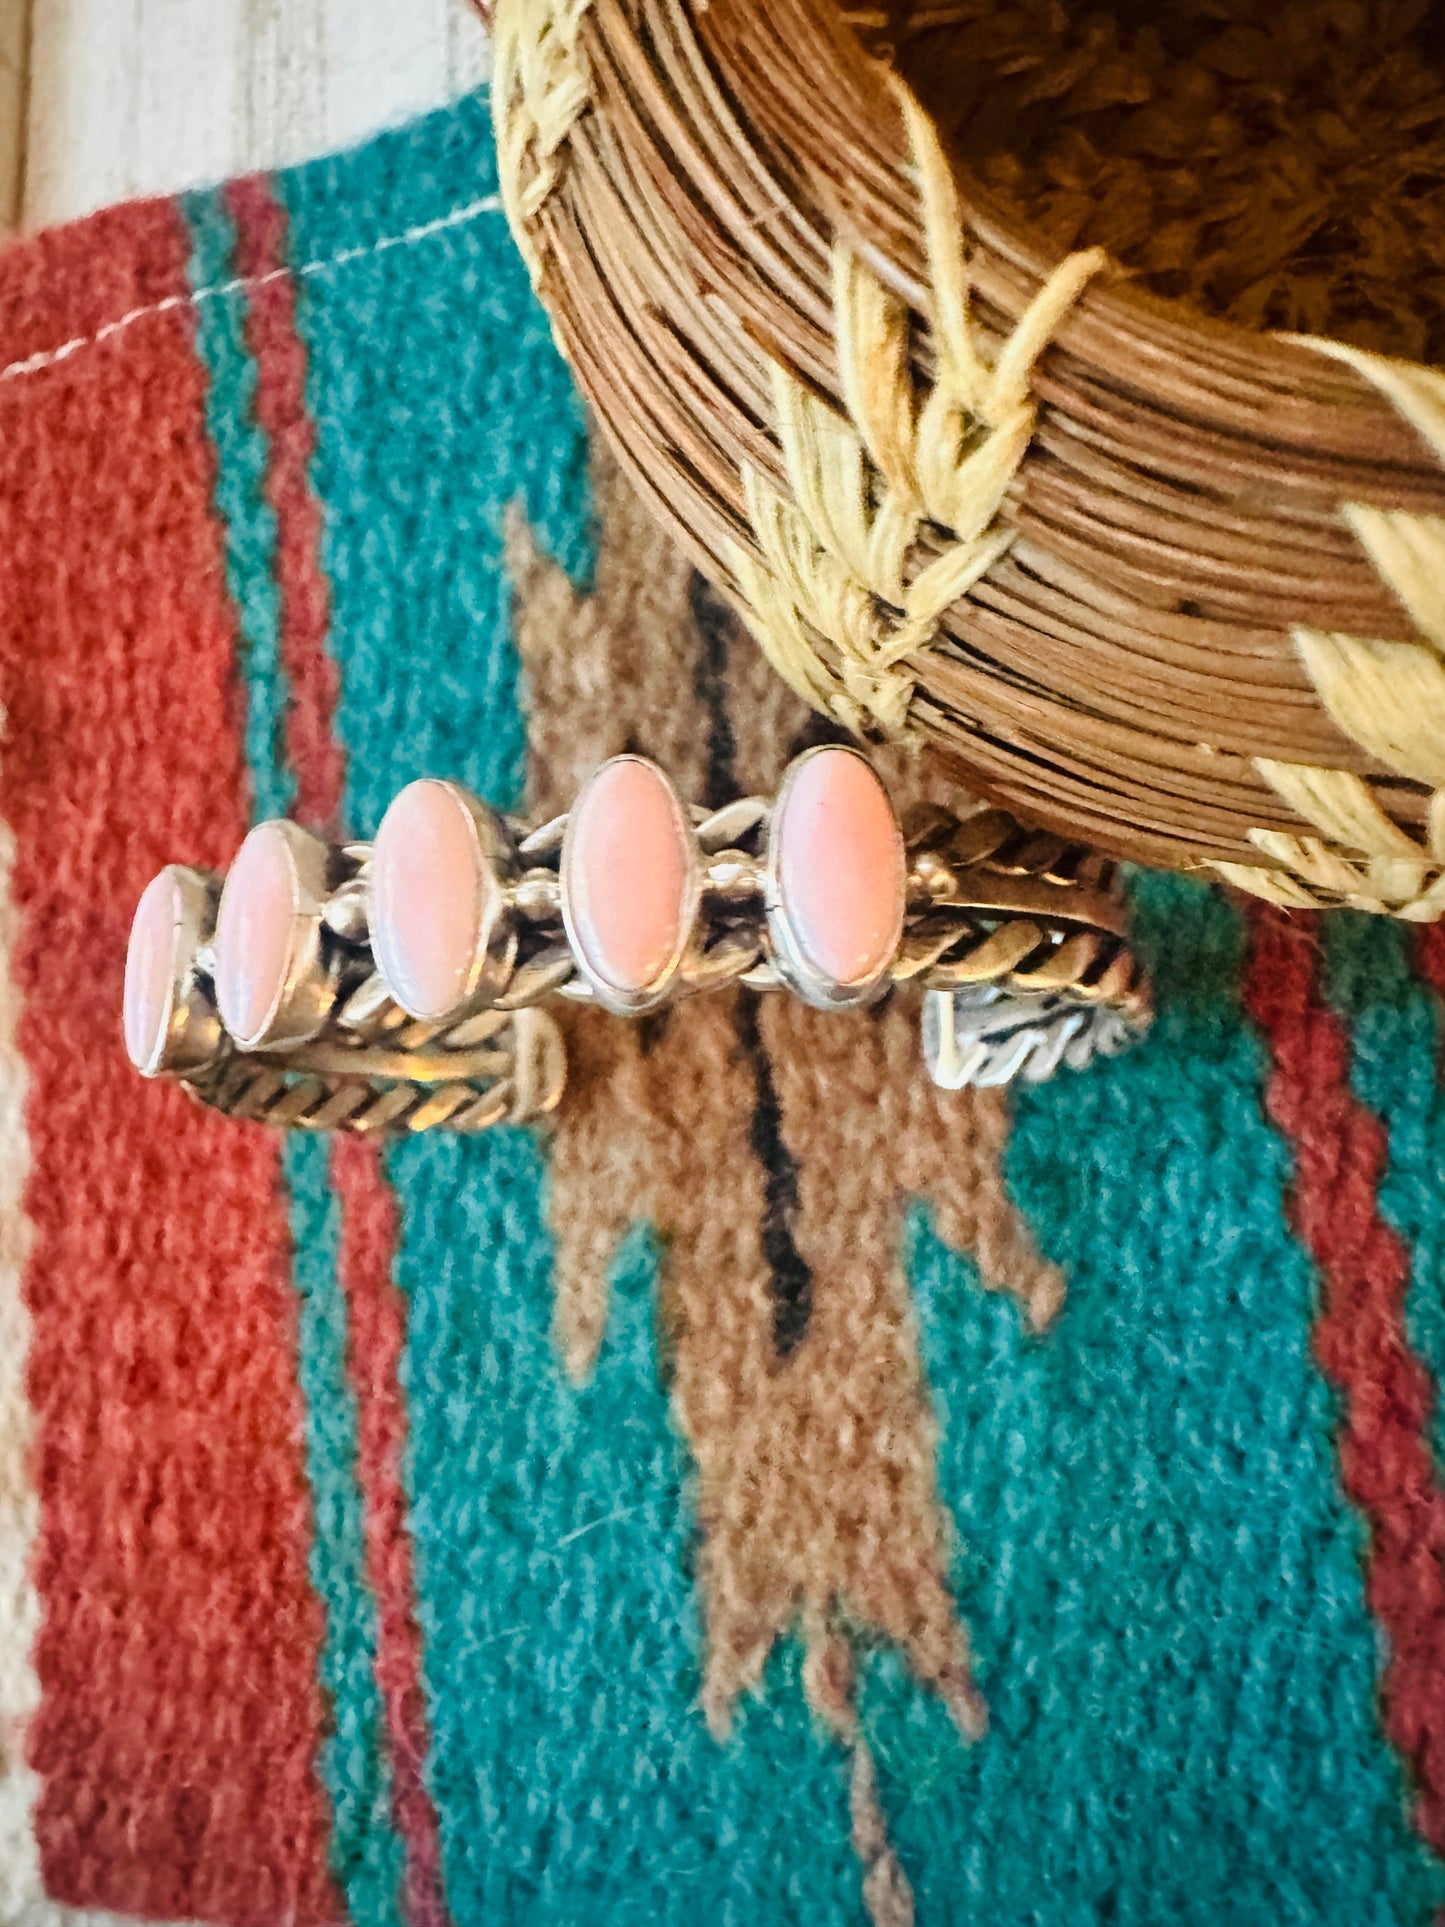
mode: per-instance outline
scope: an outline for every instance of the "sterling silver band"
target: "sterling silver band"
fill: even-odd
[[[453,785],[429,784],[428,809],[451,808],[466,835],[470,921],[448,1008],[424,1011],[400,979],[402,942],[376,927],[385,840],[332,846],[288,823],[257,830],[289,891],[283,967],[243,1019],[229,984],[221,878],[177,867],[157,879],[171,916],[164,1008],[131,1057],[145,1074],[180,1077],[200,1099],[232,1115],[293,1128],[402,1132],[442,1127],[470,1131],[543,1116],[559,1102],[566,1070],[561,1035],[542,1005],[562,998],[632,1014],[735,984],[753,992],[784,990],[828,1010],[921,990],[924,1062],[934,1081],[950,1089],[1040,1079],[1126,1047],[1150,1020],[1149,990],[1130,940],[1117,871],[1109,860],[987,808],[964,818],[930,809],[900,829],[884,797],[881,819],[867,786],[882,787],[855,752],[830,749],[797,759],[774,800],[747,796],[714,811],[683,807],[663,774],[641,758],[614,758],[584,790],[574,811],[533,827],[505,817]],[[660,899],[671,908],[654,962],[625,982],[598,955],[596,900],[608,915],[657,890],[615,835],[589,841],[588,799],[608,772],[634,792],[654,792],[650,862],[666,870]],[[841,778],[872,811],[872,880],[850,867],[852,845],[827,844],[827,783]],[[869,913],[855,969],[820,965],[816,907],[831,891]],[[796,836],[784,819],[795,798],[806,819]]]

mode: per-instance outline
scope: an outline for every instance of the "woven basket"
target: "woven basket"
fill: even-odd
[[[495,110],[507,210],[565,354],[643,498],[734,600],[777,667],[818,707],[856,731],[929,740],[974,790],[1030,821],[1153,865],[1209,870],[1288,906],[1356,905],[1427,922],[1445,909],[1445,375],[1398,355],[1445,355],[1445,9],[1415,0],[1120,0],[1116,18],[1060,0],[844,12],[822,0],[501,0],[495,11]]]

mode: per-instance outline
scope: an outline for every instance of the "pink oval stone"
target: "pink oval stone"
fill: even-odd
[[[172,1017],[178,939],[183,915],[179,885],[169,868],[152,879],[140,898],[132,924],[126,958],[123,1009],[124,1033],[127,1052],[135,1068],[148,1073],[156,1066]]]
[[[448,782],[425,778],[405,787],[388,808],[374,842],[371,867],[370,919],[373,950],[379,969],[396,1000],[411,1016],[426,1021],[442,1021],[469,996],[474,967],[495,907],[496,890],[467,802]]]
[[[215,941],[215,989],[220,1016],[227,1031],[244,1047],[252,1047],[266,1030],[280,1002],[293,967],[301,891],[294,856],[280,825],[265,822],[249,832],[227,874],[218,911]]]
[[[686,940],[692,878],[690,830],[672,785],[656,765],[625,755],[604,764],[579,795],[570,817],[561,870],[570,936],[590,974],[623,1002],[644,997],[658,987],[676,961]]]
[[[871,983],[884,971],[901,937],[905,904],[905,858],[902,838],[887,793],[871,767],[858,754],[844,748],[824,748],[797,764],[772,822],[773,862],[778,905],[802,961],[827,982],[844,988]]]

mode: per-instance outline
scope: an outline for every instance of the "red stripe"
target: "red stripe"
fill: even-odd
[[[1417,929],[1414,950],[1414,963],[1419,976],[1445,1000],[1445,921],[1432,924]]]
[[[246,828],[247,796],[221,535],[210,512],[214,470],[189,311],[169,310],[39,372],[0,383],[0,696],[7,713],[0,805],[19,839],[13,881],[22,924],[13,964],[25,1004],[20,1039],[30,1067],[28,1210],[35,1232],[24,1285],[34,1325],[29,1384],[37,1415],[41,1704],[30,1733],[31,1756],[44,1778],[35,1819],[45,1881],[55,1898],[83,1907],[265,1927],[341,1916],[327,1866],[328,1815],[316,1768],[324,1713],[316,1679],[324,1622],[306,1572],[311,1520],[303,1467],[287,1230],[274,1139],[225,1124],[166,1087],[140,1084],[119,1049],[121,978],[130,912],[147,877],[180,849],[218,866],[229,859]],[[184,291],[188,241],[174,207],[153,202],[15,249],[0,263],[0,364],[91,334],[102,321]]]
[[[1417,1826],[1436,1852],[1445,1856],[1445,1497],[1437,1484],[1426,1432],[1433,1396],[1430,1375],[1411,1351],[1403,1318],[1410,1254],[1379,1214],[1378,1184],[1387,1151],[1382,1121],[1355,1099],[1349,1083],[1350,1043],[1346,1028],[1321,994],[1315,922],[1260,908],[1251,912],[1252,937],[1244,990],[1246,1007],[1268,1040],[1274,1059],[1266,1096],[1270,1114],[1295,1148],[1296,1182],[1292,1206],[1296,1229],[1320,1267],[1321,1303],[1314,1342],[1322,1370],[1344,1395],[1344,1420],[1338,1446],[1343,1486],[1366,1517],[1370,1538],[1368,1602],[1388,1637],[1390,1651],[1382,1685],[1384,1729],[1414,1773]]]
[[[266,489],[277,523],[276,578],[280,605],[282,658],[291,685],[287,721],[287,754],[298,783],[297,819],[334,834],[338,828],[344,775],[344,756],[332,730],[338,692],[337,669],[326,648],[330,613],[329,587],[321,562],[322,516],[309,481],[316,434],[305,405],[306,355],[296,324],[296,291],[285,256],[286,216],[265,177],[249,177],[228,184],[224,195],[237,231],[237,274],[255,281],[248,294],[247,341],[258,372],[255,415],[268,443]]]
[[[393,1276],[398,1230],[395,1202],[376,1145],[341,1138],[332,1147],[331,1176],[341,1209],[340,1280],[350,1311],[350,1365],[358,1404],[360,1481],[363,1495],[369,1576],[378,1608],[377,1680],[386,1712],[393,1773],[395,1820],[406,1849],[407,1914],[414,1927],[440,1927],[445,1920],[438,1816],[423,1779],[428,1745],[413,1560],[400,1464],[407,1423],[399,1373],[405,1327],[404,1305]],[[320,557],[321,515],[309,481],[316,434],[305,409],[305,347],[297,331],[294,283],[285,271],[286,217],[264,177],[233,183],[226,193],[237,229],[239,273],[269,278],[251,291],[247,338],[258,371],[257,418],[268,439],[267,493],[277,517],[283,653],[293,687],[287,747],[298,780],[298,818],[333,831],[339,826],[345,755],[333,731],[339,678],[327,650],[329,591]]]

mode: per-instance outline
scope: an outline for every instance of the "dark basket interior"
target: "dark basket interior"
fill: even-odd
[[[847,9],[870,46],[893,60],[937,118],[956,156],[1009,220],[1031,227],[1055,253],[1100,243],[1152,290],[1249,327],[1336,335],[1362,346],[1418,360],[1445,362],[1445,0],[1113,0],[969,0],[949,5],[897,0],[892,6]]]

